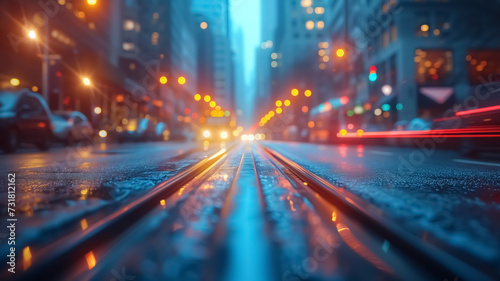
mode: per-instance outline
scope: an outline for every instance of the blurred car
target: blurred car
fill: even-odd
[[[432,121],[423,119],[421,118],[413,118],[408,125],[408,129],[406,130],[413,131],[421,131],[430,130],[432,126]]]
[[[164,141],[169,140],[170,132],[168,129],[167,125],[163,122],[159,122],[156,126],[155,129],[155,133],[154,140],[157,141]]]
[[[206,122],[204,127],[202,127],[200,133],[202,140],[207,141],[214,141],[216,142],[232,140],[232,136],[229,124],[229,118],[225,117],[207,117]]]
[[[91,140],[93,132],[93,128],[89,121],[83,113],[76,111],[60,111],[53,113],[53,120],[54,130],[53,132],[55,139],[62,142],[66,145],[71,145],[75,142],[86,140]]]
[[[53,128],[50,111],[45,101],[39,95],[28,90],[23,90],[19,91],[6,91],[0,92],[0,120],[1,148],[6,152],[14,152],[20,143],[28,143],[33,144],[41,150],[47,150],[51,147]]]
[[[127,128],[124,132],[120,133],[119,138],[119,142],[129,142],[152,141],[157,139],[156,134],[156,128],[152,121],[146,118],[142,118],[136,128],[134,129]]]

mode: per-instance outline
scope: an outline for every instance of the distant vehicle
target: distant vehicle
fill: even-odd
[[[230,134],[231,130],[229,125],[230,121],[229,117],[207,117],[205,125],[201,128],[200,132],[202,140],[215,141],[219,142],[220,141],[226,141],[231,139],[232,134]]]
[[[66,145],[71,145],[75,142],[86,140],[91,140],[93,132],[93,128],[89,121],[83,113],[76,111],[61,111],[59,112],[53,112],[53,118],[54,132],[53,132],[55,139],[62,142]]]
[[[22,90],[17,92],[11,91],[0,92],[0,120],[1,148],[6,152],[10,153],[14,152],[21,143],[31,143],[41,150],[48,150],[52,144],[53,128],[50,111],[46,103],[38,94],[26,90]]]
[[[156,128],[152,121],[146,118],[142,118],[134,130],[130,130],[129,128],[123,132],[119,136],[119,142],[125,142],[132,141],[132,142],[151,141],[157,139],[156,134]]]

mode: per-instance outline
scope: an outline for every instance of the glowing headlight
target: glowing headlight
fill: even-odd
[[[228,137],[228,133],[224,131],[220,133],[220,137],[223,139],[227,139]]]
[[[203,132],[203,136],[206,138],[209,138],[211,135],[210,131],[206,130]]]

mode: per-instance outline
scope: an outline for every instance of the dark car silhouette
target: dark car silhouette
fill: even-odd
[[[6,152],[10,153],[14,152],[21,143],[28,143],[33,144],[41,150],[48,150],[52,142],[52,131],[53,129],[50,111],[45,101],[39,95],[27,90],[19,91],[4,91],[0,92],[0,120],[1,148]]]

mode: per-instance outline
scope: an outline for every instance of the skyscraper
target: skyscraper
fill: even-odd
[[[204,28],[209,29],[213,36],[213,61],[214,93],[212,93],[223,107],[234,109],[234,83],[233,68],[234,70],[233,54],[230,43],[229,10],[228,0],[193,0],[191,9],[192,13],[198,15],[198,19],[207,24]]]

